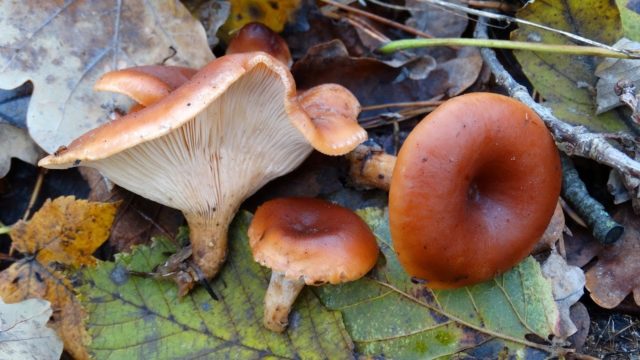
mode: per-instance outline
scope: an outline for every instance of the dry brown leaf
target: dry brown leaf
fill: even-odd
[[[602,307],[610,309],[615,307],[623,301],[626,296],[632,293],[636,304],[640,305],[640,267],[640,220],[629,207],[624,207],[613,218],[625,227],[624,235],[613,245],[603,247],[597,256],[598,260],[586,273],[586,286],[595,302]]]
[[[95,80],[105,72],[138,65],[165,63],[193,67],[201,67],[213,58],[202,25],[192,17],[180,2],[172,0],[130,0],[123,2],[87,0],[83,1],[48,1],[42,2],[0,1],[0,88],[9,89],[14,88],[29,80],[34,82],[34,90],[27,116],[27,124],[32,137],[44,150],[51,152],[105,121],[114,109],[126,109],[130,103],[123,97],[105,93],[97,94],[91,90]]]
[[[554,248],[556,243],[563,237],[563,233],[565,226],[565,219],[563,210],[561,204],[558,202],[551,219],[545,231],[532,252],[534,254]]]
[[[637,60],[605,58],[596,69],[595,74],[598,78],[596,87],[597,95],[596,101],[598,114],[602,113],[623,104],[614,90],[615,85],[621,80],[626,80],[632,82],[636,87],[640,87],[640,64]],[[624,49],[636,51],[640,50],[640,43],[632,41],[626,38],[622,38],[612,46],[620,49]]]
[[[410,9],[411,17],[406,21],[406,25],[416,28],[433,36],[438,38],[449,37],[460,37],[467,27],[468,21],[466,14],[459,12],[455,12],[424,1],[416,0],[406,0],[405,5]],[[464,6],[464,2],[459,0],[449,0],[449,2]]]
[[[88,354],[84,346],[88,339],[83,322],[85,315],[75,296],[72,284],[60,271],[65,269],[94,264],[96,260],[92,254],[108,237],[111,224],[115,215],[117,205],[91,202],[84,200],[77,200],[73,197],[61,197],[52,201],[48,200],[29,222],[19,222],[13,226],[10,233],[13,248],[21,252],[25,256],[0,273],[0,296],[8,303],[18,302],[29,298],[41,298],[50,301],[54,311],[51,325],[62,339],[66,350],[77,359],[88,359]]]

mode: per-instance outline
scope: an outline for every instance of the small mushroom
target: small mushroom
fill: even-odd
[[[100,77],[94,86],[94,90],[115,92],[128,96],[138,103],[142,107],[137,107],[137,110],[155,103],[186,82],[196,73],[196,70],[190,68],[173,66],[151,65],[135,67],[109,72]]]
[[[252,22],[245,25],[238,31],[230,42],[226,50],[226,54],[242,53],[246,52],[263,51],[273,56],[289,67],[292,65],[292,58],[287,44],[284,39],[268,27],[258,22]]]
[[[187,82],[148,106],[95,129],[75,140],[63,150],[42,159],[38,165],[49,168],[61,169],[82,165],[96,168],[115,183],[146,198],[182,211],[189,225],[193,258],[207,280],[217,273],[226,255],[228,225],[243,200],[271,180],[296,168],[315,147],[328,154],[337,155],[345,153],[367,138],[366,131],[358,126],[356,116],[333,116],[314,107],[307,109],[298,99],[293,78],[286,66],[266,53],[252,52],[224,56],[213,61],[198,72]],[[348,114],[358,114],[360,104],[346,88],[326,87],[333,96],[341,96],[346,104],[353,107]],[[342,122],[353,132],[347,136],[334,137],[326,131],[341,127],[327,123]],[[182,279],[179,283],[182,295],[190,288]],[[118,92],[126,87],[117,85]]]
[[[288,324],[288,316],[295,300],[305,284],[318,286],[327,283],[336,284],[359,279],[372,269],[376,262],[378,250],[374,235],[364,221],[350,210],[322,200],[309,198],[283,198],[269,201],[258,208],[248,230],[249,239],[254,259],[262,265],[272,269],[271,279],[265,296],[264,325],[271,330],[278,332],[284,331]]]

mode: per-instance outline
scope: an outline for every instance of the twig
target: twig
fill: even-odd
[[[42,186],[44,178],[48,170],[44,168],[39,168],[38,175],[26,210],[22,218],[23,221],[27,221],[30,216],[36,201],[39,196]]]
[[[632,81],[626,80],[619,80],[614,87],[615,94],[619,97],[621,102],[625,104],[630,108],[632,112],[631,117],[636,124],[640,124],[640,100],[636,92],[636,88]]]
[[[7,225],[0,223],[0,235],[7,234],[11,231],[11,227]]]
[[[630,54],[637,54],[637,52],[615,48],[611,46],[577,35],[571,33],[521,19],[492,12],[473,9],[456,4],[440,0],[423,0],[423,1],[442,8],[458,11],[478,16],[480,21],[483,18],[488,19],[492,19],[509,23],[513,22],[528,25],[563,35],[569,38],[585,44],[602,48],[615,52]],[[419,8],[413,8],[389,4],[378,0],[367,0],[370,2],[377,4],[381,6],[398,10],[424,10]]]
[[[625,175],[640,181],[640,163],[632,159],[606,141],[605,136],[590,131],[585,127],[571,125],[560,120],[554,116],[551,110],[544,106],[535,102],[528,92],[526,88],[515,81],[498,60],[495,53],[492,49],[485,48],[480,50],[483,59],[494,75],[498,84],[504,86],[510,95],[533,109],[543,120],[551,132],[557,144],[566,154],[588,158],[594,160],[599,163],[607,165]],[[484,39],[488,37],[486,23],[479,22],[476,26],[474,37]]]
[[[350,12],[363,16],[375,21],[386,25],[392,27],[396,28],[413,35],[425,38],[433,38],[433,36],[431,35],[416,29],[393,21],[371,13],[346,5],[330,0],[320,0],[323,2],[341,9]]]
[[[469,46],[487,48],[495,48],[533,51],[564,54],[593,56],[614,58],[633,59],[640,59],[640,54],[635,54],[625,53],[618,51],[612,51],[608,49],[594,46],[564,45],[533,42],[489,39],[457,38],[438,38],[436,39],[406,39],[393,41],[388,43],[377,49],[377,51],[384,54],[388,54],[396,51],[423,47],[444,46]]]
[[[561,159],[563,171],[562,190],[562,195],[572,207],[586,222],[592,233],[597,240],[603,244],[607,245],[616,242],[622,235],[624,231],[624,227],[614,221],[606,211],[603,205],[590,196],[586,188],[573,164],[572,160],[567,155],[562,155]]]
[[[474,0],[463,0],[462,2],[472,7],[478,8],[482,8],[498,10],[508,12],[514,12],[518,10],[518,8],[510,4],[506,3],[502,1],[496,1]]]

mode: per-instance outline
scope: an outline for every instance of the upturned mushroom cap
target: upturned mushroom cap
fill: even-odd
[[[310,198],[284,198],[268,201],[258,208],[248,231],[251,246],[254,258],[257,262],[290,279],[303,279],[307,285],[316,285],[326,283],[336,284],[361,278],[375,265],[378,254],[378,248],[373,234],[365,222],[350,210],[322,200]]]
[[[40,166],[59,169],[82,165],[96,168],[115,183],[146,198],[183,211],[190,227],[194,258],[208,278],[216,273],[226,251],[226,233],[228,225],[241,202],[267,182],[292,170],[300,164],[313,149],[308,139],[323,139],[319,144],[333,149],[330,134],[316,135],[325,131],[328,127],[316,126],[314,112],[308,113],[298,100],[293,79],[287,67],[279,61],[262,52],[229,55],[216,59],[199,71],[187,82],[149,106],[92,130],[39,162]],[[353,148],[367,136],[360,127],[360,136],[353,136]],[[346,119],[338,115],[334,121],[358,122],[355,118]],[[321,121],[328,121],[323,115]]]
[[[292,63],[292,58],[288,46],[283,38],[268,27],[258,22],[252,22],[243,26],[235,35],[227,47],[226,54],[231,54],[249,52],[262,51],[267,53],[278,59],[284,64],[290,67]]]

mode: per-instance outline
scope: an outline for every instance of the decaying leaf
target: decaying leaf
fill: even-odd
[[[613,112],[609,112],[596,116],[595,87],[597,78],[594,74],[598,59],[586,56],[569,56],[562,54],[541,53],[529,51],[513,51],[524,72],[535,88],[545,100],[545,105],[549,106],[559,118],[575,123],[585,125],[596,131],[615,131],[627,129],[621,116]],[[535,1],[516,14],[519,18],[559,29],[607,44],[612,44],[622,37],[622,32],[618,10],[614,4],[607,0],[571,0],[560,2]],[[576,44],[564,36],[528,26],[521,26],[512,36],[513,40],[540,42],[550,44]]]
[[[134,0],[123,2],[90,0],[86,1],[60,1],[36,2],[0,1],[0,88],[9,89],[17,87],[30,79],[34,84],[34,90],[27,116],[28,129],[35,142],[48,152],[54,152],[60,145],[66,145],[81,134],[108,120],[109,114],[116,109],[124,110],[130,105],[123,97],[110,94],[98,94],[93,92],[92,87],[96,79],[107,71],[139,65],[164,63],[196,67],[202,66],[213,58],[202,25],[190,15],[181,3],[173,0]]]
[[[622,105],[618,96],[614,90],[615,85],[621,80],[626,80],[632,83],[638,88],[640,88],[640,64],[637,60],[619,59],[607,58],[602,61],[596,69],[595,74],[598,78],[597,83],[597,112],[601,113]],[[632,41],[626,38],[622,38],[613,45],[615,47],[619,49],[636,50],[640,50],[640,43]]]
[[[223,0],[213,1],[191,0],[182,1],[190,10],[202,23],[205,29],[208,41],[209,47],[214,48],[218,43],[217,33],[219,29],[227,20],[229,16],[231,5],[229,1]]]
[[[75,296],[72,283],[60,272],[65,269],[95,264],[96,259],[91,255],[108,237],[110,227],[116,211],[116,204],[93,203],[83,200],[77,200],[73,197],[62,197],[45,203],[29,222],[19,222],[13,226],[10,233],[13,248],[23,254],[22,258],[0,273],[0,295],[8,304],[35,297],[50,301],[54,312],[51,325],[58,333],[65,345],[65,349],[77,359],[87,359],[88,355],[84,347],[87,337],[83,324],[84,314]]]
[[[582,296],[584,292],[585,280],[585,275],[580,267],[568,265],[565,259],[560,255],[554,249],[542,266],[542,274],[551,282],[553,295],[559,310],[559,321],[554,332],[556,336],[565,339],[572,335],[578,330],[570,316],[570,309]]]
[[[554,248],[556,243],[563,237],[563,232],[565,228],[565,219],[563,210],[561,204],[558,202],[551,219],[545,231],[532,252],[534,254]]]
[[[640,305],[640,269],[640,221],[630,208],[626,207],[615,215],[614,219],[623,225],[625,229],[623,236],[613,245],[602,247],[597,256],[598,260],[586,273],[586,286],[590,293],[592,299],[600,306],[606,308],[614,308],[623,301],[626,296],[632,293],[636,304]]]
[[[261,22],[276,32],[281,32],[288,21],[291,14],[297,9],[300,4],[300,0],[282,0],[278,1],[258,0],[230,0],[231,4],[231,11],[227,21],[221,28],[221,32],[220,36],[224,39],[229,37],[230,32],[236,31],[249,22]]]
[[[553,352],[552,348],[526,340],[532,335],[545,339],[553,332],[558,320],[558,310],[553,299],[550,285],[542,276],[539,265],[530,257],[510,271],[488,282],[455,290],[431,291],[422,284],[415,284],[402,269],[392,248],[387,218],[381,210],[370,208],[359,212],[375,233],[380,247],[384,256],[370,275],[358,281],[337,286],[322,286],[316,290],[324,304],[331,309],[340,310],[358,352],[366,356],[405,359],[417,359],[447,357],[493,358],[528,357],[543,356],[548,352]]]
[[[640,41],[640,3],[636,0],[614,0],[620,13],[620,17],[621,19],[624,36],[631,39],[635,41]]]
[[[32,164],[36,163],[40,156],[41,152],[32,140],[26,130],[18,128],[10,124],[0,122],[0,178],[4,177],[10,169],[11,162],[11,158],[16,158]]]
[[[188,358],[237,359],[274,358],[301,359],[352,359],[352,343],[345,329],[339,312],[326,310],[310,290],[304,290],[294,306],[288,330],[283,334],[273,333],[262,326],[264,294],[269,282],[269,271],[253,261],[247,239],[247,231],[251,215],[240,213],[230,228],[229,241],[229,257],[221,272],[210,285],[221,300],[215,302],[203,288],[191,292],[185,299],[177,299],[176,286],[167,281],[132,276],[127,270],[147,272],[162,264],[176,248],[172,242],[162,238],[157,239],[152,246],[135,247],[131,254],[119,254],[114,262],[105,262],[92,269],[83,270],[82,301],[88,312],[87,326],[93,339],[89,347],[96,359],[116,358],[129,359],[183,359]]]
[[[450,10],[429,3],[425,1],[415,0],[407,0],[404,5],[409,8],[411,16],[406,22],[407,25],[413,27],[429,34],[436,38],[451,37],[460,37],[467,27],[468,21],[466,14],[454,12]],[[465,2],[458,0],[452,0],[451,2],[462,6]]]
[[[5,304],[0,298],[0,359],[24,359],[59,360],[63,349],[62,343],[54,331],[46,326],[52,313],[50,302],[39,299],[30,299],[14,304]]]

